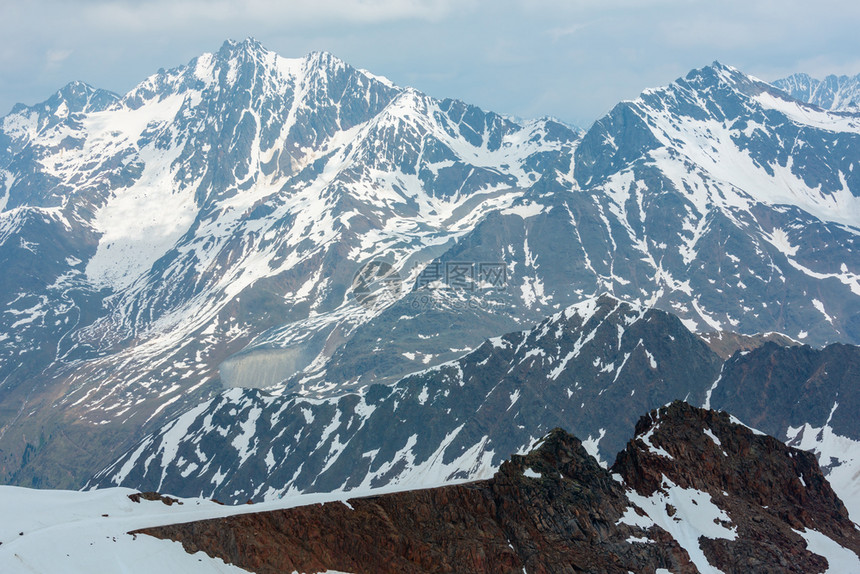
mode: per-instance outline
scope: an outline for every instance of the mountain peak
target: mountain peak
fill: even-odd
[[[683,79],[675,82],[677,84],[699,90],[723,86],[750,95],[758,94],[768,86],[755,78],[742,72],[738,69],[715,60],[710,65],[690,71]]]
[[[676,400],[641,417],[636,425],[635,437],[618,456],[613,470],[621,474],[629,485],[641,494],[650,494],[660,489],[665,478],[682,487],[708,490],[708,483],[713,484],[715,476],[721,477],[717,482],[725,485],[724,489],[733,495],[747,497],[766,505],[768,498],[779,497],[783,504],[802,506],[820,498],[819,505],[839,509],[839,519],[850,524],[847,513],[821,472],[814,454],[789,447],[775,438],[746,426],[727,413],[698,408],[680,400]],[[779,484],[779,488],[766,491],[755,484],[762,475],[747,472],[754,458],[761,474],[765,470],[773,474],[768,479],[768,485]],[[702,457],[716,461],[706,469],[697,466]],[[642,472],[644,459],[651,459],[651,472]]]
[[[83,81],[76,80],[69,83],[58,91],[50,101],[56,99],[66,103],[70,112],[89,112],[100,111],[119,100],[119,96],[112,92],[94,87]]]
[[[512,455],[510,460],[503,463],[498,472],[503,475],[521,475],[529,469],[543,475],[551,475],[559,472],[571,479],[582,480],[586,475],[594,476],[605,471],[594,457],[588,454],[580,439],[557,426],[535,443],[533,449],[525,455]]]
[[[711,68],[718,71],[726,73],[738,73],[739,71],[738,69],[732,66],[724,64],[718,60],[714,60],[709,66],[706,66],[706,68]]]
[[[354,70],[348,63],[329,52],[325,51],[314,51],[309,53],[301,59],[306,73],[314,73],[327,76],[340,73],[345,70],[350,71]],[[372,74],[364,74],[367,75],[372,77]]]
[[[251,53],[268,53],[269,51],[259,41],[252,37],[249,37],[240,41],[229,39],[224,42],[219,50],[219,54],[229,55],[240,52]]]
[[[52,125],[71,114],[103,111],[118,101],[121,97],[112,92],[94,87],[80,80],[73,80],[58,90],[50,98],[31,106],[21,103],[15,105],[9,115],[30,112],[35,113],[40,119],[38,123],[41,129],[48,125]]]
[[[278,60],[283,58],[267,48],[254,38],[249,37],[241,41],[229,40],[225,41],[217,52],[210,56],[206,54],[192,61],[189,67],[198,67],[201,60],[208,64],[210,59],[217,69],[219,65],[230,70],[239,70],[247,66],[253,66],[254,71],[265,69],[269,69],[277,65]],[[228,77],[235,79],[236,74],[228,72]]]
[[[327,51],[312,51],[304,58],[310,62],[323,63],[344,63],[342,60],[331,53]]]
[[[287,60],[303,62],[306,68],[342,68],[348,64],[328,51],[312,51],[303,57],[292,59],[286,58],[267,48],[252,36],[240,41],[229,39],[224,42],[216,55],[217,59],[228,61],[234,60],[245,61]]]

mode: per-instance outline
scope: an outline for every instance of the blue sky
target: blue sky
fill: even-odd
[[[251,36],[284,56],[295,57],[316,50],[326,50],[353,64],[438,97],[455,97],[494,111],[524,117],[551,115],[585,128],[619,101],[636,97],[644,88],[664,85],[698,67],[717,60],[769,81],[801,70],[819,78],[829,74],[860,74],[860,1],[731,0],[525,0],[521,2],[469,0],[317,0],[300,2],[295,0],[154,0],[105,2],[100,0],[0,0],[0,115],[7,113],[15,102],[37,103],[71,80],[81,80],[122,94],[157,69],[177,66],[204,52],[217,50],[225,38],[240,39]]]

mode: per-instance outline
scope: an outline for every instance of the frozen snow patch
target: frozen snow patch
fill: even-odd
[[[608,468],[608,464],[601,459],[599,451],[599,444],[606,434],[606,429],[599,429],[599,435],[595,438],[590,435],[588,437],[585,441],[581,441],[583,447],[589,455],[596,459],[599,465],[604,468]]]
[[[828,563],[828,568],[824,574],[839,574],[851,572],[860,572],[860,558],[852,551],[841,546],[837,542],[825,535],[815,530],[810,530],[800,531],[791,529],[797,534],[804,538],[807,543],[807,549],[811,552],[825,558]]]

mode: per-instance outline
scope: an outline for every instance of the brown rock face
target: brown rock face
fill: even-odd
[[[349,506],[340,502],[148,529],[139,532],[180,541],[189,552],[203,551],[260,574],[286,572],[319,572],[330,569],[356,573],[427,573],[431,572],[512,573],[561,573],[590,572],[626,574],[630,571],[649,573],[662,566],[678,573],[695,572],[684,550],[664,533],[617,523],[629,505],[622,486],[590,457],[577,439],[557,429],[548,435],[536,451],[505,463],[493,479],[468,484],[349,500]],[[654,544],[628,544],[629,537],[644,538],[653,535]]]
[[[138,503],[142,500],[153,501],[159,501],[168,506],[175,504],[173,503],[184,504],[176,498],[159,494],[158,492],[149,492],[141,492],[128,495],[128,498],[133,502]]]
[[[649,496],[661,489],[664,478],[683,488],[693,488],[710,494],[712,503],[727,513],[737,530],[737,538],[733,540],[700,538],[700,544],[710,563],[725,572],[824,572],[827,568],[826,560],[806,550],[806,543],[794,530],[814,529],[860,555],[860,537],[844,506],[822,474],[813,454],[789,447],[772,437],[755,433],[746,427],[732,423],[728,413],[698,409],[679,401],[641,417],[636,429],[636,436],[618,456],[612,470],[641,495]]]
[[[415,491],[147,529],[138,532],[180,541],[189,552],[202,551],[259,574],[299,571],[309,573],[333,570],[356,573],[523,573],[653,573],[661,567],[679,574],[699,572],[686,549],[630,501],[634,489],[639,497],[659,496],[669,481],[681,488],[697,490],[730,518],[725,526],[736,530],[735,540],[699,537],[698,548],[712,565],[726,572],[824,572],[828,566],[825,559],[808,551],[802,537],[793,530],[814,529],[860,554],[860,537],[843,506],[822,476],[814,457],[732,423],[727,414],[697,409],[679,401],[640,419],[635,436],[609,472],[598,465],[577,439],[556,428],[528,456],[513,456],[491,480],[435,489]],[[682,520],[681,511],[665,507],[670,520]]]

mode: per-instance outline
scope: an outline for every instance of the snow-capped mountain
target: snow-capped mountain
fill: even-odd
[[[321,53],[286,60],[248,39],[152,76],[123,97],[74,83],[40,105],[18,107],[0,121],[0,260],[0,285],[0,464],[7,481],[46,486],[78,486],[146,434],[228,386],[271,387],[324,400],[456,359],[494,335],[523,328],[590,296],[607,291],[638,305],[669,309],[696,330],[781,331],[805,342],[860,341],[860,258],[857,254],[860,213],[860,115],[811,108],[731,68],[715,64],[617,107],[583,134],[550,119],[520,122],[452,100],[435,100]],[[361,275],[384,268],[385,277]]]
[[[447,325],[483,325],[501,309],[513,309],[533,321],[592,294],[607,291],[626,300],[674,312],[696,331],[725,330],[752,333],[779,331],[806,343],[860,342],[860,235],[860,114],[828,113],[794,100],[771,86],[716,62],[664,88],[648,90],[635,100],[621,103],[586,132],[571,156],[548,166],[542,178],[523,195],[517,212],[491,213],[432,264],[439,268],[461,261],[501,261],[507,266],[506,290],[445,291],[420,289],[359,328],[351,340],[334,353],[329,366],[290,380],[289,388],[301,391],[333,381],[364,384],[370,376],[387,377],[425,359],[444,356],[445,347],[463,347],[462,328],[454,339],[440,335]],[[379,345],[396,332],[396,345]]]
[[[454,100],[437,101],[319,53],[297,60],[284,59],[250,40],[226,45],[177,69],[157,73],[121,98],[74,84],[41,105],[17,108],[2,120],[2,263],[5,269],[0,364],[4,406],[68,419],[47,423],[38,415],[20,423],[4,449],[6,477],[17,473],[24,451],[38,447],[29,437],[44,435],[42,455],[50,455],[57,428],[70,424],[85,435],[107,422],[118,430],[108,444],[117,444],[147,421],[195,402],[220,386],[218,369],[222,362],[258,337],[265,346],[274,327],[279,348],[290,347],[266,383],[275,383],[333,347],[374,312],[350,295],[352,279],[362,264],[379,257],[392,261],[407,279],[420,264],[436,256],[492,209],[505,209],[539,174],[540,163],[550,156],[568,153],[577,133],[544,119],[521,125]]]
[[[826,110],[856,112],[860,111],[860,75],[854,76],[843,76],[830,75],[821,80],[815,79],[804,73],[798,73],[773,82],[773,85],[789,94],[795,99],[812,104]]]

